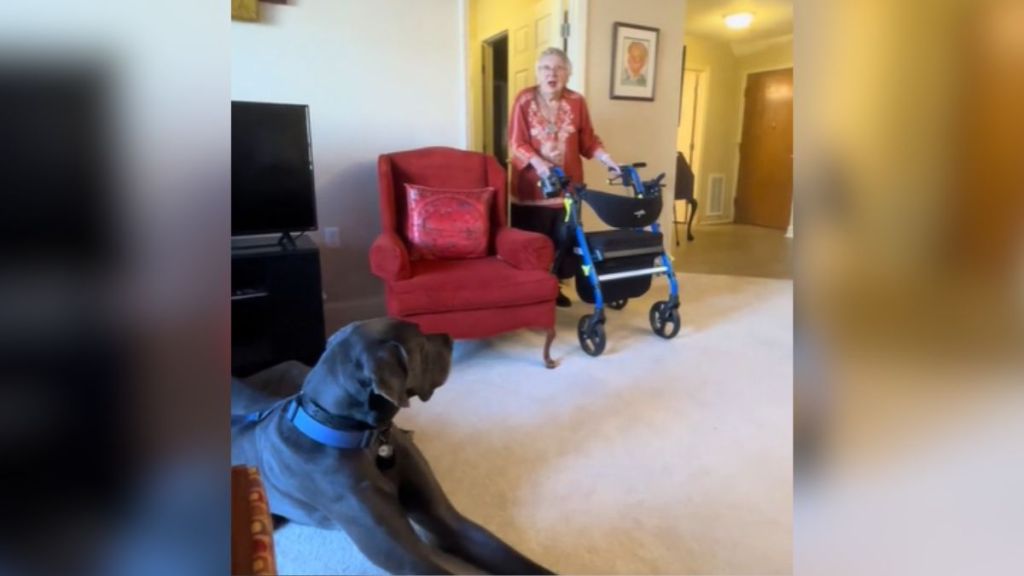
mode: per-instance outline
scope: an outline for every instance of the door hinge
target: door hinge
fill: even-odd
[[[562,23],[561,28],[561,37],[568,40],[570,33],[570,25],[567,21]]]

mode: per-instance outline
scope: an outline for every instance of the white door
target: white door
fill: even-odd
[[[563,0],[537,0],[532,3],[532,9],[524,9],[518,12],[509,23],[509,94],[507,100],[510,112],[517,94],[523,89],[536,83],[535,66],[538,55],[550,46],[562,47],[561,30]],[[507,176],[511,180],[511,169]],[[511,193],[507,200],[511,204]]]
[[[510,84],[509,105],[512,105],[514,97],[522,89],[535,84],[535,63],[540,52],[549,47],[563,47],[560,33],[562,18],[562,0],[536,0],[532,6],[532,10],[522,10],[509,25],[510,37],[509,72]]]

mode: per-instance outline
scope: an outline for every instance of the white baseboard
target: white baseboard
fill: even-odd
[[[699,223],[702,225],[724,225],[733,224],[734,222],[732,218],[720,218],[716,219],[705,220]]]
[[[354,321],[363,320],[386,315],[386,307],[384,297],[380,295],[367,298],[341,301],[325,302],[324,311],[325,328],[328,335]]]

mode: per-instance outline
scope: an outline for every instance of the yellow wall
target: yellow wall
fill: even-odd
[[[754,54],[738,58],[738,67],[744,76],[747,71],[760,71],[793,67],[793,40],[791,36]]]
[[[697,177],[695,192],[700,207],[699,217],[701,221],[727,220],[732,218],[731,194],[735,186],[735,167],[738,156],[738,140],[741,105],[740,97],[741,85],[738,62],[728,44],[689,35],[684,38],[687,50],[686,68],[704,71],[702,82],[707,82],[706,99],[706,117],[704,121],[704,142],[697,145],[703,147],[699,166],[693,166]],[[725,190],[731,195],[725,199],[725,214],[709,219],[704,216],[708,207],[706,188],[710,174],[725,174]]]
[[[468,142],[470,150],[483,152],[483,132],[482,55],[481,42],[509,28],[509,23],[520,19],[519,15],[525,11],[532,13],[536,0],[470,0],[468,7],[468,24],[467,28],[468,40],[467,58],[468,62],[468,104],[470,121]]]

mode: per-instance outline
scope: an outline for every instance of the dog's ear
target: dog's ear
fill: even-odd
[[[397,342],[391,342],[378,348],[373,368],[373,378],[372,387],[374,392],[388,400],[396,406],[406,407],[410,404],[407,392],[408,372],[408,358],[405,350]]]

